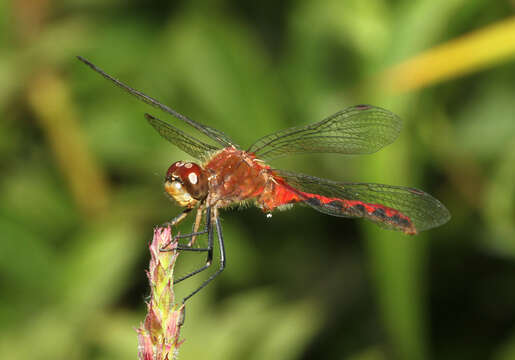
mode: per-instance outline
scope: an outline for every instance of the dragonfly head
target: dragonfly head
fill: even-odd
[[[204,170],[197,164],[189,162],[178,161],[172,164],[169,168],[166,174],[164,187],[166,191],[174,200],[178,202],[180,206],[192,208],[200,201],[206,198],[208,191],[208,180]]]

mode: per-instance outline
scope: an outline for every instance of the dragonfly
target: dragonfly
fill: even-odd
[[[313,124],[285,129],[263,137],[244,150],[223,132],[195,121],[111,76],[89,61],[79,56],[79,60],[120,88],[142,101],[187,124],[211,140],[213,144],[209,144],[146,112],[146,120],[161,136],[189,155],[202,162],[176,161],[168,168],[164,180],[164,187],[167,194],[184,208],[181,213],[165,224],[174,227],[182,221],[196,208],[196,215],[192,233],[175,235],[174,242],[182,238],[191,239],[186,245],[180,245],[173,249],[207,253],[205,265],[174,281],[180,282],[209,268],[213,261],[215,231],[219,252],[219,267],[196,289],[183,299],[183,304],[207,285],[226,268],[226,256],[219,210],[238,204],[249,202],[256,204],[269,218],[274,210],[288,208],[295,204],[304,204],[324,214],[341,217],[366,219],[386,229],[395,230],[411,235],[442,225],[450,220],[450,213],[440,201],[423,191],[414,188],[373,183],[338,182],[307,175],[273,168],[267,163],[272,159],[288,155],[313,153],[364,154],[373,153],[394,141],[400,133],[402,122],[398,116],[388,110],[370,105],[358,105],[349,107]],[[192,246],[196,238],[207,233],[207,247],[201,248]]]

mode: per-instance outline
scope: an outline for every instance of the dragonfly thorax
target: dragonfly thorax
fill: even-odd
[[[197,164],[189,162],[178,161],[172,164],[167,171],[164,184],[166,192],[183,207],[194,207],[198,202],[203,200],[206,198],[208,191],[208,180],[204,170]]]

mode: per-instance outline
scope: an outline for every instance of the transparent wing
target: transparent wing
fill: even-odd
[[[211,145],[205,143],[183,132],[179,129],[147,113],[144,115],[148,121],[157,131],[161,136],[185,152],[194,157],[201,160],[206,160],[210,154],[220,149]]]
[[[224,147],[234,146],[238,148],[238,147],[225,133],[192,120],[189,118],[179,113],[167,106],[161,103],[155,99],[139,91],[132,88],[115,78],[111,76],[87,60],[80,56],[76,56],[79,60],[87,65],[92,69],[119,87],[140,100],[161,110],[169,114],[193,127],[207,136],[211,139]]]
[[[302,127],[297,127],[286,129],[262,138],[252,145],[248,151],[254,153],[260,158],[268,160],[273,158],[291,154],[317,153],[365,154],[372,153],[393,142],[397,137],[402,126],[402,121],[398,116],[384,109],[368,105],[357,105],[343,110],[317,123]]]
[[[442,225],[450,219],[450,213],[441,202],[430,195],[420,190],[406,187],[367,183],[354,183],[336,182],[318,178],[307,175],[288,172],[281,170],[273,170],[292,187],[305,193],[305,203],[319,211],[333,216],[354,217],[364,217],[386,227],[404,231],[402,221],[406,217],[414,225],[416,232],[427,230]],[[310,197],[309,194],[316,194],[321,196]]]

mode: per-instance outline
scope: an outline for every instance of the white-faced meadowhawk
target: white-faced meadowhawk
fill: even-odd
[[[225,248],[219,216],[219,209],[245,202],[252,202],[269,216],[276,209],[286,208],[294,204],[304,204],[325,214],[342,217],[367,219],[387,229],[396,230],[412,235],[442,225],[450,219],[450,213],[441,202],[425,192],[413,188],[370,183],[337,182],[297,173],[272,168],[267,162],[277,157],[296,154],[315,153],[370,154],[393,142],[399,134],[402,123],[398,116],[387,110],[369,105],[358,105],[347,108],[311,125],[289,128],[263,137],[254,143],[248,150],[244,150],[223,132],[196,122],[154,99],[132,88],[113,77],[82,57],[77,58],[101,75],[140,100],[157,108],[194,128],[212,140],[216,145],[206,143],[184,132],[171,124],[147,113],[145,117],[160,135],[192,157],[202,161],[200,165],[192,162],[182,161],[173,162],[165,174],[164,186],[168,195],[184,208],[183,212],[166,224],[175,227],[195,208],[197,212],[193,230],[190,234],[177,235],[176,238],[190,238],[189,244],[177,246],[178,250],[206,252],[207,257],[205,265],[175,281],[177,283],[203,271],[211,265],[213,257],[215,227],[220,253],[220,267],[194,291],[183,299],[183,303],[199,291],[225,269]],[[196,237],[207,233],[208,243],[206,248],[192,247]],[[205,218],[204,230],[198,231],[203,218]]]

